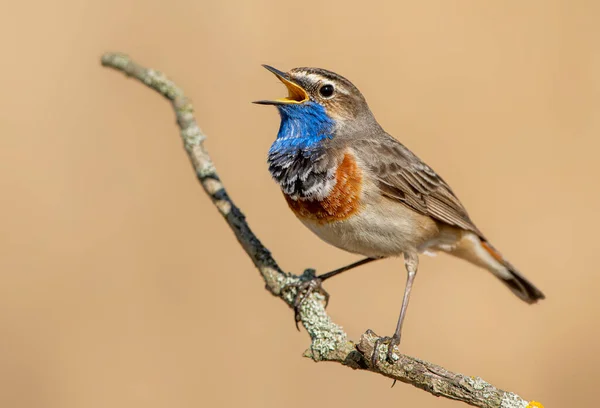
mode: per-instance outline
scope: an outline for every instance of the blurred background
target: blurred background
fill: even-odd
[[[266,292],[260,277],[196,181],[183,150],[168,102],[137,82],[100,66],[99,58],[104,51],[124,51],[140,63],[168,73],[194,101],[199,123],[209,137],[206,144],[229,192],[248,217],[248,221],[285,270],[299,273],[308,266],[324,272],[358,259],[318,240],[293,217],[266,168],[266,154],[280,124],[276,109],[251,105],[250,101],[286,95],[284,87],[259,65],[265,62],[283,70],[299,66],[320,66],[345,75],[361,89],[381,124],[447,179],[486,235],[529,278],[545,292],[548,299],[532,307],[521,302],[486,272],[449,256],[423,257],[403,336],[402,351],[462,373],[479,376],[500,387],[555,407],[595,405],[600,356],[598,255],[600,148],[600,3],[591,0],[364,2],[201,1],[106,0],[5,3],[1,17],[0,182],[0,407],[277,407],[386,406],[457,407],[459,403],[435,398],[423,391],[365,372],[356,372],[336,364],[316,364],[300,356],[310,342],[305,332],[296,332],[291,311]],[[325,284],[332,296],[328,311],[355,339],[368,328],[387,335],[394,329],[405,281],[404,263],[396,259],[370,264]]]

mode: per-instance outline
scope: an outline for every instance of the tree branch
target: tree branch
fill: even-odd
[[[370,330],[363,334],[358,343],[352,342],[342,328],[333,322],[325,310],[323,295],[312,292],[300,308],[300,319],[311,338],[311,346],[303,355],[317,361],[328,361],[337,362],[355,369],[368,370],[422,389],[434,395],[465,402],[476,407],[489,408],[523,408],[544,407],[535,401],[528,402],[517,395],[497,388],[478,377],[471,377],[449,371],[437,365],[412,357],[396,353],[398,358],[393,364],[386,362],[384,345],[377,351],[381,356],[377,365],[372,367],[370,357],[374,351],[374,344],[378,336]],[[214,165],[203,145],[205,138],[194,117],[192,105],[179,87],[160,72],[140,66],[124,54],[107,53],[102,56],[102,65],[122,72],[138,80],[170,100],[174,109],[184,146],[200,183],[213,202],[260,273],[266,285],[266,289],[292,307],[296,292],[295,286],[309,278],[313,272],[308,270],[300,276],[283,272],[267,249],[250,229],[243,214],[230,198],[219,178]]]

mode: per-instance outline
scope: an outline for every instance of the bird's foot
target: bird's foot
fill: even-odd
[[[386,354],[386,361],[392,365],[398,358],[394,353],[394,347],[400,345],[400,335],[395,335],[391,337],[381,337],[376,340],[374,345],[373,354],[371,358],[372,367],[376,367],[379,360],[380,351],[379,351],[381,344],[387,344],[388,346]]]
[[[290,286],[296,287],[296,294],[294,300],[293,306],[295,314],[295,321],[296,327],[299,331],[299,322],[301,321],[300,314],[300,308],[310,295],[315,292],[319,293],[324,297],[325,303],[325,307],[327,307],[329,300],[329,293],[322,288],[322,279],[315,275],[315,270],[311,269],[306,269],[301,277],[301,282]]]

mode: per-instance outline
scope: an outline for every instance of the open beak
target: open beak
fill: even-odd
[[[303,103],[309,100],[308,93],[300,86],[293,82],[288,74],[268,65],[263,65],[263,67],[270,71],[285,85],[288,91],[288,97],[271,100],[262,100],[253,102],[253,103],[265,105],[274,105],[297,104]]]

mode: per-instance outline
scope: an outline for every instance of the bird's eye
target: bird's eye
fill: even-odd
[[[334,86],[330,84],[325,84],[327,85],[323,85],[319,90],[319,93],[322,97],[327,98],[331,97],[333,95],[334,91]]]

